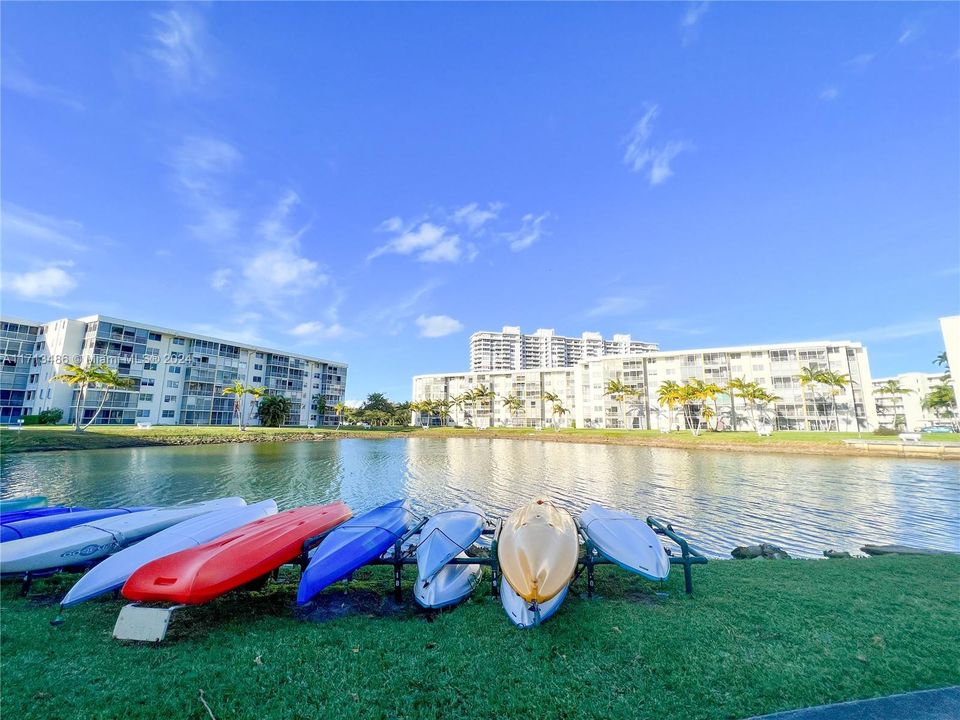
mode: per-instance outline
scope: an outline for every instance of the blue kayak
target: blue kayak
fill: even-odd
[[[131,508],[115,508],[91,510],[84,510],[30,518],[0,525],[0,543],[25,538],[41,535],[66,529],[79,525],[119,515],[153,509],[152,507],[135,507]]]
[[[387,550],[412,526],[414,519],[407,500],[396,500],[352,519],[335,528],[321,543],[311,559],[301,578],[297,596],[297,604],[306,604],[318,593],[331,584],[344,578],[360,567],[379,557]]]
[[[89,510],[87,507],[83,507],[51,506],[51,507],[17,510],[6,512],[0,512],[0,525],[38,517],[45,517],[59,514]]]

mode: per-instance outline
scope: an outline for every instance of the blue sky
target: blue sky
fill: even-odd
[[[35,320],[100,313],[259,342],[350,362],[348,398],[380,390],[397,399],[409,398],[412,374],[467,369],[469,333],[481,329],[553,327],[562,334],[626,332],[669,349],[827,338],[861,340],[868,346],[874,375],[926,369],[943,346],[936,321],[960,306],[960,5],[904,3],[782,4],[279,4],[2,4],[2,93],[3,313]]]

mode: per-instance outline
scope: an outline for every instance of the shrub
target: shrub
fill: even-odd
[[[25,425],[36,425],[40,424],[40,415],[22,415],[19,419],[23,421],[22,424]]]
[[[63,410],[59,408],[44,410],[39,415],[39,423],[44,425],[49,424],[54,425],[59,423],[63,418]]]
[[[893,436],[898,435],[900,431],[896,428],[886,427],[881,426],[874,431],[874,435],[883,436]]]

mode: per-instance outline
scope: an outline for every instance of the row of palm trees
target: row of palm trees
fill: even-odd
[[[515,393],[499,396],[490,388],[483,384],[449,399],[416,401],[410,404],[410,408],[419,415],[438,416],[443,427],[455,406],[463,411],[467,408],[476,409],[478,416],[482,413],[486,413],[489,419],[487,424],[493,424],[494,404],[499,397],[502,407],[506,409],[515,425],[519,416],[525,414],[524,401]],[[568,408],[564,407],[559,396],[555,393],[543,392],[540,398],[545,402],[550,403],[555,427],[559,430],[559,421],[570,412]]]

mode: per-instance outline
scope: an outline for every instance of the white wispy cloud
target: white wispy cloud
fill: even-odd
[[[939,322],[935,319],[924,319],[922,320],[894,323],[841,334],[844,338],[848,338],[854,341],[875,342],[893,341],[933,334],[940,334]]]
[[[584,314],[588,317],[596,317],[622,315],[630,314],[638,311],[646,305],[645,299],[629,295],[612,295],[598,299],[594,305]]]
[[[29,76],[22,68],[19,60],[12,56],[8,56],[4,61],[3,70],[0,74],[0,84],[3,88],[29,98],[61,105],[76,111],[81,111],[85,109],[83,102],[72,92],[51,84],[41,82]]]
[[[2,282],[3,289],[28,300],[41,300],[46,301],[60,299],[77,286],[77,280],[66,268],[72,267],[73,263],[68,261],[53,264],[34,270],[17,273],[3,273]]]
[[[820,93],[819,96],[822,101],[829,102],[837,99],[841,93],[839,88],[834,85],[830,85],[823,88]]]
[[[427,221],[422,222],[411,228],[405,228],[401,218],[392,218],[379,226],[383,231],[394,233],[395,237],[369,254],[368,259],[373,259],[384,254],[415,255],[417,260],[424,262],[443,262],[454,263],[464,259],[473,259],[475,249],[472,245],[464,243],[459,235],[450,232],[446,226]]]
[[[693,144],[686,140],[673,139],[661,145],[655,145],[651,142],[654,122],[660,114],[659,104],[648,104],[644,113],[634,126],[626,139],[626,149],[623,161],[632,172],[646,174],[651,186],[660,184],[673,175],[671,164],[676,157],[683,152],[693,149]]]
[[[497,202],[490,202],[484,209],[478,202],[474,202],[457,209],[453,212],[452,217],[454,222],[465,225],[473,232],[479,231],[483,226],[492,221],[497,219],[504,207],[503,203]]]
[[[419,336],[426,338],[437,338],[446,336],[461,331],[463,327],[462,323],[452,317],[445,315],[419,315],[416,320],[416,324],[420,329]]]
[[[258,300],[276,311],[282,299],[299,295],[310,289],[325,285],[330,278],[322,271],[320,263],[301,254],[301,238],[309,229],[309,223],[294,229],[289,224],[291,214],[301,201],[294,191],[287,191],[279,200],[269,215],[259,224],[258,233],[263,241],[257,245],[258,251],[243,263],[242,274],[244,280],[235,297],[241,306]]]
[[[551,217],[551,213],[547,212],[539,215],[527,214],[522,219],[522,225],[520,229],[512,233],[507,233],[510,249],[517,252],[527,249],[547,233],[542,224]]]
[[[702,2],[693,2],[688,4],[682,17],[680,23],[682,40],[684,45],[688,45],[696,40],[698,33],[700,21],[709,9],[710,1],[704,1]]]
[[[216,290],[224,290],[229,284],[233,274],[233,270],[229,268],[222,268],[217,270],[212,274],[210,282],[212,288]]]
[[[854,71],[863,71],[871,64],[876,57],[874,53],[861,53],[854,57],[844,63],[846,67]]]
[[[87,251],[88,247],[84,239],[85,231],[82,223],[74,220],[62,219],[28,209],[4,200],[0,217],[0,226],[4,244],[8,249],[13,245],[24,246],[36,251],[38,243],[48,247],[77,252]]]
[[[899,45],[905,45],[911,43],[917,39],[921,32],[921,26],[915,22],[908,22],[903,25],[897,41]]]
[[[204,17],[192,7],[185,4],[179,4],[172,9],[151,15],[155,22],[147,54],[156,61],[173,87],[179,91],[195,91],[207,84],[216,74],[209,48],[209,37],[206,31]]]
[[[418,306],[435,290],[442,284],[437,280],[433,279],[428,281],[405,296],[398,297],[389,303],[381,303],[374,308],[363,313],[359,319],[359,324],[389,335],[397,335],[404,331],[410,319],[418,314]]]
[[[327,323],[317,320],[300,323],[289,330],[289,334],[302,338],[307,338],[311,340],[327,340],[346,339],[354,334],[342,325],[338,323]]]
[[[170,154],[168,162],[173,171],[177,190],[186,203],[197,215],[197,221],[186,226],[199,239],[214,242],[233,238],[237,233],[240,220],[240,212],[229,204],[225,199],[231,181],[243,161],[242,153],[232,144],[221,138],[211,136],[194,135],[185,138]]]

